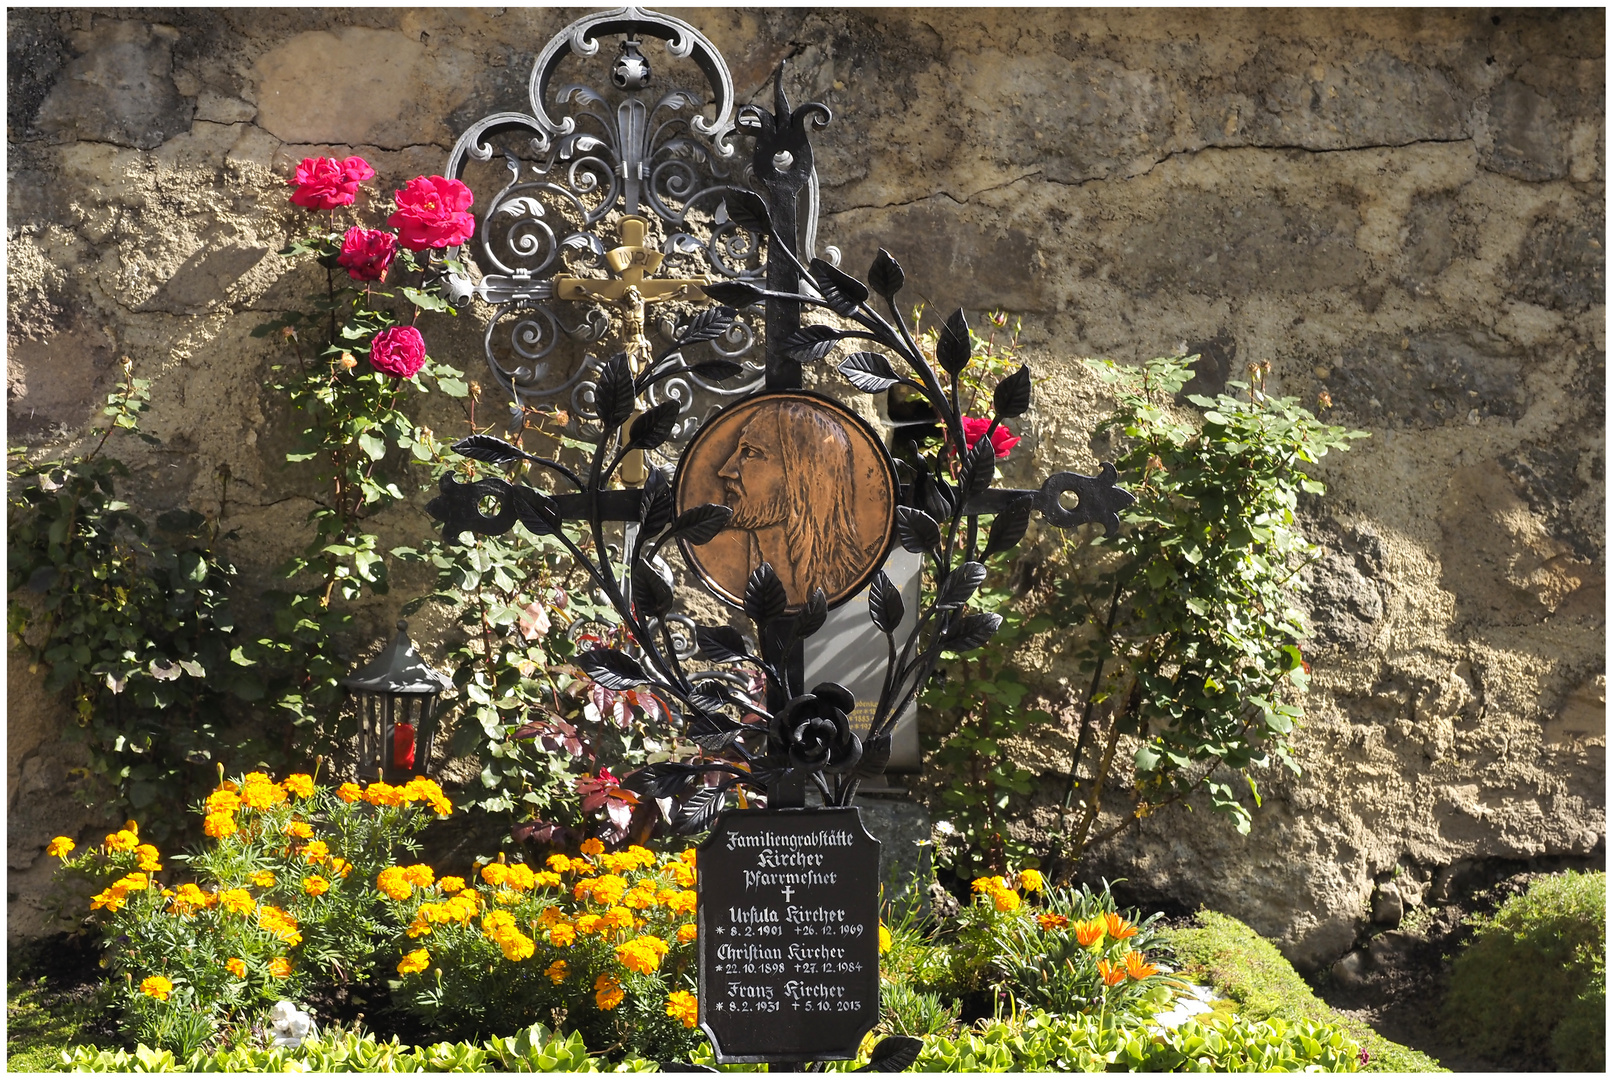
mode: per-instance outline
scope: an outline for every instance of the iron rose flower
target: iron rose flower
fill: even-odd
[[[398,209],[388,217],[388,225],[398,230],[400,243],[412,251],[460,245],[470,238],[475,228],[475,219],[468,211],[474,200],[471,190],[460,181],[439,176],[415,177],[393,195]]]
[[[861,740],[850,728],[849,715],[855,707],[855,698],[843,686],[826,682],[816,685],[811,692],[790,700],[774,717],[770,727],[769,749],[776,755],[786,755],[791,767],[816,771],[843,772],[855,766],[862,755]]]
[[[399,378],[409,378],[416,374],[424,364],[426,357],[425,346],[421,334],[413,326],[401,326],[386,329],[376,334],[371,344],[370,363],[375,370]]]
[[[371,230],[356,226],[348,230],[344,237],[340,254],[337,259],[338,265],[347,268],[351,278],[358,281],[379,281],[383,279],[396,253],[397,248],[396,237],[391,233],[381,230]]]
[[[291,183],[297,188],[289,198],[293,204],[313,209],[328,210],[354,203],[359,184],[375,176],[375,170],[362,158],[353,156],[340,161],[333,158],[305,158],[299,165]]]

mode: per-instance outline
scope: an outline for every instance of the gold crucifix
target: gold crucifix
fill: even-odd
[[[645,309],[648,304],[677,299],[705,299],[700,286],[714,282],[715,278],[703,275],[696,278],[653,278],[665,258],[663,253],[645,244],[649,221],[635,214],[622,217],[620,224],[621,245],[606,253],[606,263],[618,277],[601,279],[560,276],[553,281],[556,299],[597,301],[620,307],[623,326],[624,345],[635,374],[640,374],[651,359],[651,347],[645,334]]]

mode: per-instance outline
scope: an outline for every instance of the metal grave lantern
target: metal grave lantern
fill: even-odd
[[[490,372],[515,405],[555,409],[581,454],[559,461],[486,433],[453,444],[465,463],[443,474],[428,509],[448,543],[523,527],[562,546],[620,623],[624,647],[583,649],[573,662],[608,691],[650,690],[664,704],[682,756],[652,763],[624,778],[623,786],[660,805],[672,831],[707,834],[697,864],[700,1022],[719,1062],[771,1062],[787,1067],[850,1058],[879,1019],[878,842],[864,830],[856,794],[904,753],[896,731],[942,659],[985,646],[1002,619],[973,605],[990,556],[1017,548],[1035,514],[1053,529],[1096,523],[1113,535],[1132,499],[1108,462],[1093,476],[1058,471],[1033,490],[1000,489],[992,433],[1030,411],[1033,379],[1025,366],[996,382],[986,418],[963,416],[959,381],[974,359],[965,311],[947,317],[931,356],[908,321],[901,264],[882,248],[861,280],[840,268],[833,247],[816,256],[818,185],[809,133],[833,119],[825,104],[790,105],[780,64],[769,104],[736,105],[730,71],[709,40],[679,19],[631,7],[588,15],[559,32],[537,56],[529,112],[499,112],[472,125],[453,148],[445,175],[503,162],[510,179],[484,210],[453,287],[494,306],[485,341]],[[890,418],[934,425],[934,437],[898,458],[851,394],[884,396],[895,387],[921,415]],[[899,1071],[915,1060],[919,1041],[893,1036],[876,1045],[868,1071]],[[679,601],[698,587],[734,612],[728,619],[699,622]],[[705,86],[675,81],[675,62],[692,62]],[[557,78],[581,64],[589,85]]]
[[[361,779],[392,782],[427,773],[436,731],[436,702],[439,695],[453,685],[450,679],[426,664],[407,635],[407,621],[398,620],[396,637],[369,663],[338,682],[353,698],[358,716],[358,774]]]

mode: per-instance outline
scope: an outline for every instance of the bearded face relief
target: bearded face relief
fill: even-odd
[[[765,392],[734,404],[702,428],[685,453],[676,482],[678,511],[709,502],[728,506],[734,511],[725,531],[707,545],[684,547],[689,564],[722,599],[740,605],[747,576],[762,562],[769,562],[780,575],[791,608],[802,606],[814,588],[823,588],[832,605],[853,595],[882,562],[891,544],[897,489],[893,467],[876,433],[860,418],[840,404],[803,391]]]

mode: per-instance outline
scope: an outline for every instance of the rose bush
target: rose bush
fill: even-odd
[[[361,226],[354,226],[344,235],[340,253],[337,258],[337,264],[347,269],[352,280],[370,282],[383,280],[397,252],[397,239],[394,234],[381,230],[366,229]]]
[[[375,171],[362,157],[353,156],[340,161],[333,158],[306,158],[299,165],[291,182],[296,188],[290,198],[294,204],[312,209],[329,210],[354,204],[360,183],[376,176]]]
[[[370,363],[375,370],[395,378],[412,378],[427,361],[424,341],[418,330],[411,326],[390,327],[378,333],[372,340],[370,348]]]
[[[471,190],[460,181],[437,176],[412,179],[393,196],[398,209],[388,218],[388,224],[398,231],[401,244],[412,251],[456,246],[464,243],[474,232],[476,219],[468,212],[474,200]]]

